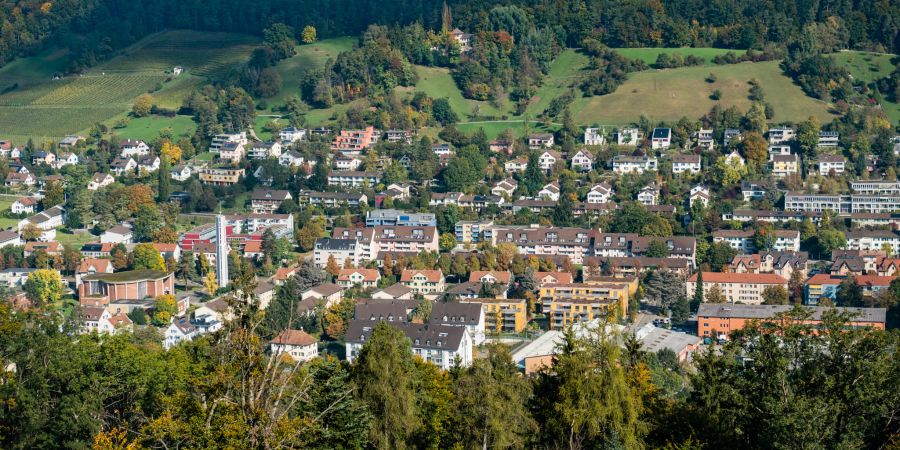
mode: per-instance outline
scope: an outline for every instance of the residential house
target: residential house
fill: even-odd
[[[341,301],[345,288],[335,284],[327,283],[321,285],[315,286],[301,293],[301,300],[313,299],[324,301],[325,308],[330,308]]]
[[[504,165],[505,172],[512,174],[517,173],[523,173],[527,168],[528,163],[528,159],[523,157],[519,157],[506,162]]]
[[[396,283],[383,289],[377,290],[372,293],[371,298],[374,300],[412,300],[415,292],[414,290],[400,283]]]
[[[103,173],[95,173],[91,180],[88,184],[87,189],[94,191],[112,184],[115,182],[115,178],[112,175]]]
[[[700,172],[701,168],[701,159],[700,155],[674,155],[672,159],[672,172],[675,174],[681,174],[687,172],[691,174],[696,174]]]
[[[655,150],[660,149],[666,149],[670,147],[672,142],[672,132],[671,128],[656,128],[652,131],[651,140],[651,148]]]
[[[718,230],[713,232],[714,242],[726,242],[733,248],[746,254],[751,254],[758,250],[793,251],[795,252],[800,250],[800,233],[796,230],[772,230],[772,236],[770,240],[771,249],[755,249],[754,242],[755,231],[749,229],[747,230]]]
[[[283,153],[278,157],[280,165],[290,167],[299,167],[304,165],[305,159],[300,153],[294,150],[289,150]]]
[[[560,187],[558,181],[554,181],[544,186],[536,195],[536,198],[547,199],[553,201],[558,201],[560,194]]]
[[[714,148],[715,144],[713,133],[713,129],[704,129],[702,128],[693,134],[697,146],[703,149],[710,150]]]
[[[643,174],[645,171],[658,170],[658,163],[657,158],[646,156],[639,156],[617,155],[613,158],[612,163],[613,171],[618,174],[636,173]]]
[[[23,255],[26,259],[38,251],[42,251],[50,256],[62,256],[63,248],[59,242],[52,241],[48,242],[26,242],[23,251]]]
[[[5,181],[6,187],[34,186],[36,184],[36,180],[34,176],[30,173],[20,173],[11,171],[7,175]]]
[[[704,301],[708,301],[709,295],[713,286],[717,286],[727,302],[760,305],[763,301],[762,294],[766,287],[773,286],[780,286],[786,290],[788,286],[788,280],[773,273],[734,273],[702,272],[702,279],[704,296]],[[698,272],[692,275],[686,283],[687,298],[692,298],[697,287]]]
[[[238,133],[224,133],[213,136],[211,140],[209,151],[216,154],[220,153],[223,146],[227,143],[231,142],[243,145],[247,145],[249,143],[246,132],[240,132]]]
[[[199,172],[199,178],[201,182],[208,185],[229,186],[238,183],[244,175],[244,169],[218,168],[202,168]]]
[[[767,134],[768,138],[769,145],[776,145],[784,143],[795,139],[796,133],[794,129],[787,127],[775,127],[769,129]]]
[[[282,153],[282,146],[280,143],[272,141],[265,142],[255,142],[250,145],[250,149],[247,155],[249,159],[256,159],[279,158]]]
[[[0,248],[8,246],[22,246],[24,242],[21,238],[19,233],[15,230],[10,230],[0,231]]]
[[[576,153],[571,162],[571,166],[573,170],[583,172],[590,172],[593,168],[593,164],[594,156],[589,150],[583,149]]]
[[[354,269],[341,269],[338,274],[337,279],[337,284],[346,288],[350,288],[354,286],[358,285],[365,289],[373,288],[377,287],[378,282],[381,278],[380,272],[376,269]]]
[[[655,205],[659,204],[660,195],[660,191],[659,187],[654,184],[651,184],[641,189],[637,195],[637,200],[638,202],[648,206]]]
[[[695,204],[701,204],[705,207],[709,206],[710,197],[710,193],[709,189],[705,186],[701,185],[697,185],[691,188],[688,203],[689,207],[693,209]]]
[[[140,157],[137,162],[137,168],[139,172],[143,175],[150,173],[155,172],[159,169],[161,162],[159,156],[153,155],[148,156]]]
[[[616,144],[620,146],[637,146],[642,139],[641,131],[637,128],[624,128],[618,130],[614,133]]]
[[[528,145],[530,150],[538,150],[547,148],[551,148],[554,144],[554,138],[553,134],[549,133],[539,133],[535,134],[528,135]]]
[[[455,302],[437,302],[432,305],[431,311],[428,321],[428,325],[442,325],[452,327],[465,327],[472,340],[473,345],[480,345],[485,342],[485,314],[481,304],[475,303],[465,303],[457,301]]]
[[[547,172],[551,171],[555,166],[557,162],[562,160],[561,154],[558,152],[549,150],[544,152],[539,156],[538,163],[541,170]]]
[[[391,226],[414,227],[433,227],[437,225],[437,219],[435,214],[431,213],[408,213],[393,209],[382,209],[380,210],[371,210],[366,213],[366,227]]]
[[[302,330],[285,329],[270,342],[269,350],[272,355],[286,355],[296,362],[307,362],[318,357],[318,343],[316,338]]]
[[[741,190],[744,201],[748,202],[752,200],[761,200],[770,195],[771,191],[770,187],[765,182],[759,182],[743,181],[741,185]]]
[[[183,182],[189,179],[192,173],[192,170],[190,166],[185,164],[173,166],[170,170],[170,177],[174,180],[178,181]]]
[[[472,362],[472,339],[465,327],[427,324],[420,324],[395,322],[389,324],[404,333],[411,344],[413,354],[426,362],[431,363],[444,370],[449,370],[455,366],[468,367]],[[348,363],[353,363],[358,356],[363,346],[369,339],[377,324],[372,321],[366,320],[355,320],[350,323],[345,337],[346,347],[346,356]]]
[[[163,347],[168,350],[182,342],[190,341],[199,336],[217,331],[222,328],[223,323],[210,316],[196,316],[192,319],[184,317],[174,320],[164,332]]]
[[[388,142],[392,143],[403,142],[407,144],[411,144],[413,135],[410,131],[406,130],[397,129],[393,129],[386,132],[386,138]]]
[[[37,204],[37,200],[31,197],[21,197],[13,202],[11,206],[11,212],[14,214],[33,214],[35,210]]]
[[[800,169],[800,161],[798,155],[774,155],[770,164],[773,176],[783,178],[793,174],[798,174]]]
[[[105,231],[100,237],[100,243],[125,244],[129,244],[133,242],[133,231],[130,224],[119,224]]]
[[[79,157],[75,153],[67,152],[62,152],[57,156],[55,166],[57,169],[61,169],[66,166],[71,165],[77,165],[79,162]]]
[[[465,33],[458,28],[454,28],[450,33],[450,37],[459,45],[460,51],[462,53],[466,53],[472,49],[472,42],[473,34],[469,33]]]
[[[58,142],[58,147],[62,149],[67,149],[76,146],[80,142],[85,140],[84,136],[72,135],[68,135]]]
[[[355,171],[359,169],[362,163],[360,159],[348,156],[340,155],[334,158],[334,166],[337,171]]]
[[[131,157],[118,157],[113,160],[110,166],[111,170],[117,177],[121,177],[126,174],[134,173],[137,167],[137,162]]]
[[[840,175],[844,173],[846,161],[844,157],[839,155],[821,155],[818,159],[817,163],[819,174],[823,176],[828,176],[832,174]]]
[[[34,165],[45,164],[51,167],[55,165],[56,155],[52,153],[44,151],[38,151],[33,154],[32,159],[32,164]]]
[[[356,239],[342,239],[320,238],[315,241],[313,255],[314,264],[319,267],[326,267],[329,260],[333,258],[338,265],[342,267],[349,263],[354,266],[358,265],[360,261],[360,251],[358,243]]]
[[[491,194],[499,196],[504,196],[511,199],[518,186],[518,182],[512,177],[507,178],[498,182],[491,190]]]
[[[737,150],[732,151],[732,152],[725,156],[725,160],[726,164],[735,166],[740,165],[742,166],[746,164],[745,160],[740,154]]]
[[[490,241],[490,232],[494,222],[487,220],[489,221],[457,221],[455,227],[455,235],[458,242],[465,244],[477,243],[485,241]]]
[[[276,212],[284,201],[293,199],[289,191],[285,190],[257,189],[251,193],[251,209],[254,214],[271,214]]]
[[[150,154],[150,146],[143,141],[127,139],[119,143],[119,156],[124,157],[134,157],[146,155]]]
[[[228,161],[234,164],[238,163],[243,159],[246,152],[245,143],[232,141],[223,143],[219,149],[218,157],[222,160]]]
[[[306,190],[298,192],[298,204],[302,206],[305,205],[319,205],[328,208],[337,208],[345,205],[349,207],[354,208],[367,203],[368,199],[366,195],[361,193],[329,192],[310,191]]]
[[[728,147],[731,142],[737,142],[741,140],[742,136],[740,129],[730,129],[725,130],[723,134],[723,146]]]
[[[613,192],[613,188],[608,184],[602,181],[601,183],[594,185],[588,193],[587,192],[586,202],[590,204],[604,204],[609,202]]]
[[[594,146],[605,145],[605,137],[601,133],[601,128],[586,128],[583,139],[584,145]]]
[[[341,152],[350,155],[358,155],[377,143],[380,133],[375,130],[373,126],[369,126],[361,130],[341,130],[334,139],[331,145],[332,152]]]
[[[818,139],[817,146],[825,148],[834,148],[838,147],[839,143],[839,132],[835,131],[823,131],[818,132]]]
[[[489,150],[494,153],[503,153],[508,155],[512,154],[513,149],[513,145],[510,141],[503,139],[496,139],[489,142]]]
[[[425,295],[442,293],[445,289],[445,279],[441,270],[426,270],[404,269],[401,273],[400,283],[412,289],[419,294]]]
[[[372,187],[381,182],[383,176],[383,172],[359,171],[333,171],[328,174],[328,186],[334,186],[351,187],[351,188],[367,186]]]
[[[305,138],[306,134],[306,129],[298,128],[291,126],[279,130],[279,139],[284,143],[293,143],[301,140]]]

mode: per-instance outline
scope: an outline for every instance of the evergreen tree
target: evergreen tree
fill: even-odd
[[[170,172],[169,157],[162,157],[160,160],[160,166],[158,172],[158,194],[157,199],[159,203],[167,202],[171,193]]]
[[[416,401],[415,367],[409,340],[402,331],[383,322],[379,322],[361,350],[353,367],[353,372],[359,398],[373,411],[377,412],[369,432],[369,444],[378,449],[405,449],[410,447],[409,442],[413,432],[420,426],[421,421]]]
[[[704,291],[705,287],[703,282],[702,271],[699,271],[697,275],[695,291],[692,298],[690,307],[692,311],[697,311],[700,305],[704,300]]]

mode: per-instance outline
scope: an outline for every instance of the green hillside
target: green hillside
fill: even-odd
[[[223,75],[248,57],[258,42],[257,38],[226,33],[211,33],[175,30],[154,34],[129,47],[112,59],[82,74],[53,80],[52,75],[61,72],[67,63],[66,52],[45,52],[33,57],[20,59],[0,69],[0,85],[7,89],[17,82],[19,87],[0,94],[0,123],[4,137],[19,142],[32,138],[37,141],[55,140],[67,134],[85,131],[95,123],[104,122],[109,124],[125,116],[136,96],[152,91],[156,103],[167,108],[177,108],[192,89],[209,78]],[[183,118],[146,118],[135,127],[128,127],[118,132],[125,137],[143,137],[144,131],[129,136],[129,131],[144,128],[152,122],[157,130],[168,126],[183,128]],[[183,66],[187,72],[167,82],[167,78],[175,66]]]

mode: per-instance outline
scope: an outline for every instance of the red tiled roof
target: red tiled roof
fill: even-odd
[[[380,274],[378,270],[374,269],[340,269],[337,280],[340,281],[350,281],[351,274],[360,273],[363,277],[363,281],[368,282],[375,282],[380,278]]]
[[[480,282],[484,276],[490,275],[498,281],[496,282],[502,283],[509,284],[511,280],[511,272],[507,271],[472,271],[469,278],[469,282]]]
[[[314,337],[302,330],[296,330],[286,329],[275,338],[272,341],[273,344],[279,344],[300,346],[304,346],[316,344],[317,341]]]
[[[443,278],[443,274],[441,270],[422,270],[404,269],[401,274],[401,282],[407,282],[412,281],[413,277],[418,274],[421,274],[425,276],[427,282],[437,283]]]

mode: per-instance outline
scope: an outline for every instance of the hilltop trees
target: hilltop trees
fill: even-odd
[[[31,273],[22,287],[28,299],[34,303],[34,305],[39,307],[59,301],[62,295],[63,289],[62,279],[57,271],[49,269],[40,269]]]

